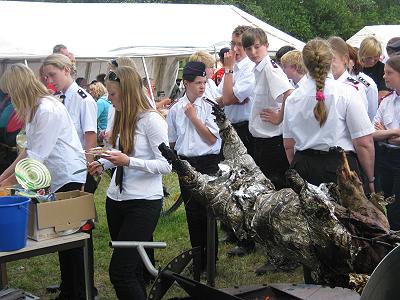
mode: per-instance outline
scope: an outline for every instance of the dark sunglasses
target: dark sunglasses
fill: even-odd
[[[116,74],[115,72],[111,71],[110,70],[106,78],[107,80],[120,82],[120,80]]]
[[[118,61],[117,63],[116,59],[112,59],[114,60],[111,60],[111,64],[115,66],[116,67],[118,67]]]

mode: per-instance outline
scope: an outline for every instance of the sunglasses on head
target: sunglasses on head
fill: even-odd
[[[111,64],[115,66],[116,67],[118,67],[118,61],[117,63],[116,59],[112,59],[114,60],[111,60]]]
[[[107,80],[120,82],[120,80],[116,74],[115,72],[111,71],[110,71],[107,76],[106,78]]]

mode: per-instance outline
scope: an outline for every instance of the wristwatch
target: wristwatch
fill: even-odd
[[[234,71],[231,69],[225,69],[224,72],[224,74],[233,74]]]

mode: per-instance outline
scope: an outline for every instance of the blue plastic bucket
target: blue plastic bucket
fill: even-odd
[[[28,206],[30,199],[25,197],[17,196],[9,196],[5,197],[0,197],[0,251],[11,251],[20,249],[26,246],[27,235],[28,211]]]

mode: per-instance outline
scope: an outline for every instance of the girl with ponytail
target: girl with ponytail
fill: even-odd
[[[283,137],[285,150],[291,168],[295,169],[305,180],[314,185],[318,185],[324,182],[337,182],[337,169],[341,165],[339,153],[333,149],[340,147],[345,151],[351,169],[359,173],[358,160],[369,181],[370,192],[374,192],[374,147],[372,136],[374,130],[360,96],[355,88],[347,84],[336,81],[330,72],[333,55],[331,48],[328,42],[319,38],[309,41],[302,50],[304,64],[308,71],[308,77],[299,88],[294,91],[286,100],[283,124]],[[311,276],[311,270],[304,268],[304,275],[305,283],[313,283]]]
[[[313,184],[318,185],[323,182],[337,182],[336,171],[339,164],[339,156],[330,150],[338,146],[346,151],[351,169],[358,172],[359,168],[357,158],[370,183],[370,190],[374,191],[373,180],[374,150],[372,136],[374,130],[360,96],[355,88],[347,84],[336,81],[330,72],[333,55],[332,50],[328,42],[317,38],[308,42],[302,51],[304,63],[308,71],[308,79],[287,98],[286,102],[283,125],[283,133],[285,149],[291,167],[295,168],[305,180]]]

